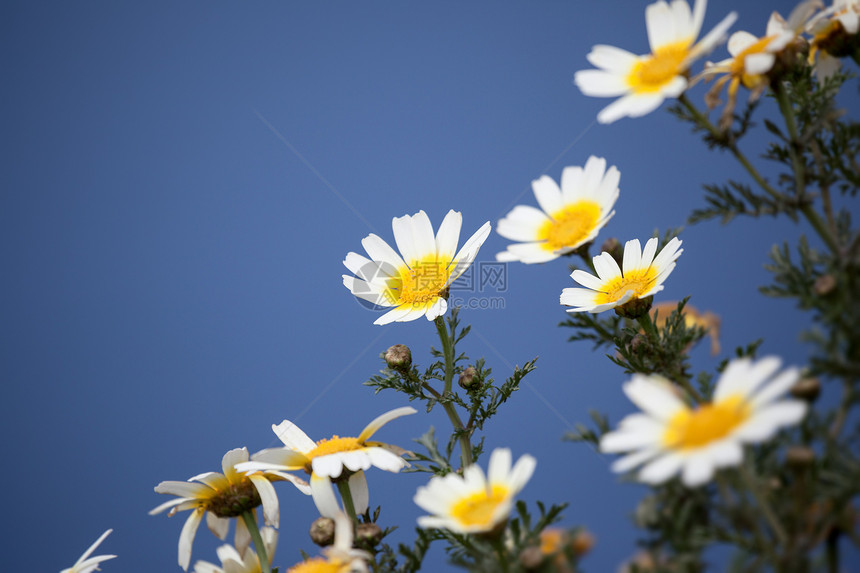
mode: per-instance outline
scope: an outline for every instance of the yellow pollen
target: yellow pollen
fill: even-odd
[[[684,450],[698,448],[723,438],[731,433],[751,415],[751,408],[741,395],[734,394],[717,403],[700,405],[696,410],[684,409],[672,417],[663,435],[663,442],[667,447],[678,450]]]
[[[589,200],[580,200],[551,215],[551,219],[543,224],[538,231],[538,239],[544,241],[543,246],[546,250],[553,251],[568,247],[573,248],[579,246],[595,228],[601,213],[600,207],[596,202]]]
[[[455,503],[451,509],[451,516],[463,525],[472,526],[485,526],[489,528],[494,525],[491,521],[494,513],[499,504],[508,498],[508,488],[502,484],[494,484],[489,491],[483,490],[464,497]]]
[[[401,304],[426,303],[431,301],[442,294],[450,277],[449,264],[444,262],[439,262],[434,258],[413,262],[411,267],[404,267],[400,269],[400,276],[399,285],[394,285],[394,288],[399,288],[399,296],[395,295],[397,302]]]
[[[337,573],[349,571],[349,563],[343,561],[339,559],[329,561],[323,558],[318,557],[307,560],[288,569],[287,573]]]
[[[651,55],[636,62],[627,77],[627,83],[634,93],[643,93],[648,94],[658,92],[677,76],[685,71],[682,65],[689,54],[689,50],[692,40],[685,40],[662,46]]]
[[[657,276],[657,270],[650,266],[648,268],[633,270],[624,276],[613,279],[606,283],[603,290],[596,295],[595,300],[596,304],[605,304],[610,302],[614,302],[622,298],[628,290],[634,290],[632,299],[640,298],[653,287]]]
[[[318,441],[316,447],[304,455],[309,459],[334,453],[358,450],[365,446],[354,437],[340,437],[335,435],[331,438]]]

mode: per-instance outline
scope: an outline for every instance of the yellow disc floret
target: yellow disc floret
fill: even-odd
[[[732,395],[716,403],[702,405],[694,410],[685,408],[673,416],[670,420],[663,436],[663,441],[665,445],[673,449],[684,450],[702,447],[727,436],[749,418],[751,410],[746,401],[740,395]]]
[[[349,571],[349,563],[341,560],[328,561],[322,558],[313,558],[298,564],[290,568],[286,573],[339,573]]]
[[[688,57],[691,41],[687,40],[668,44],[659,48],[651,55],[636,62],[627,77],[627,83],[634,93],[657,93],[673,79],[685,71],[683,67],[684,61]]]
[[[493,484],[489,491],[483,490],[468,495],[457,501],[451,508],[451,516],[465,526],[491,526],[494,513],[499,504],[509,497],[508,488],[502,484]]]
[[[319,440],[315,448],[309,452],[305,454],[307,458],[312,460],[316,457],[342,452],[358,450],[365,446],[354,437],[340,437],[335,434],[332,438]]]
[[[538,239],[544,241],[543,247],[550,251],[555,251],[563,248],[579,246],[593,231],[599,220],[601,212],[600,206],[596,202],[589,200],[580,200],[551,215],[551,219],[543,224],[538,231]]]
[[[595,297],[595,304],[604,304],[620,300],[628,291],[633,290],[633,295],[631,299],[640,298],[653,287],[657,276],[656,270],[651,267],[643,269],[639,269],[628,272],[627,275],[615,278],[607,282],[601,291]]]
[[[409,267],[400,268],[400,291],[397,300],[401,304],[427,303],[440,296],[447,285],[450,274],[448,263],[439,262],[435,258],[415,262]]]

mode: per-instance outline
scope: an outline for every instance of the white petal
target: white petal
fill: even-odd
[[[546,242],[528,242],[524,243],[518,243],[509,245],[506,252],[497,254],[497,260],[502,262],[519,261],[528,264],[544,263],[558,258],[559,254],[545,248]]]
[[[652,461],[643,467],[638,476],[641,481],[651,484],[658,484],[666,481],[679,472],[685,459],[679,454],[675,453],[669,453]]]
[[[592,275],[584,271],[577,269],[571,274],[571,278],[578,283],[583,286],[594,291],[602,291],[605,287],[606,281]]]
[[[506,448],[497,448],[492,452],[489,463],[488,470],[488,482],[493,483],[506,482],[512,466],[512,457],[510,449]]]
[[[364,471],[360,471],[349,477],[348,484],[356,514],[363,514],[369,508],[369,491]]]
[[[623,391],[638,407],[648,414],[658,419],[667,421],[681,410],[687,408],[682,401],[675,396],[664,384],[671,383],[661,381],[659,377],[634,374],[633,379],[623,386]]]
[[[187,571],[190,561],[193,541],[198,527],[205,511],[202,507],[191,513],[182,528],[179,539],[178,562],[181,567]]]
[[[328,517],[334,519],[341,511],[334,492],[333,486],[328,478],[313,474],[310,481],[311,495],[318,510],[323,517]]]
[[[279,425],[272,425],[273,431],[287,448],[303,453],[311,452],[316,446],[315,442],[308,437],[298,426],[288,420],[283,420]]]
[[[278,498],[273,486],[269,480],[261,475],[257,474],[248,476],[260,495],[265,523],[274,527],[279,527],[279,505]]]
[[[613,72],[614,74],[623,76],[627,74],[632,66],[636,63],[638,59],[636,55],[623,49],[607,45],[595,45],[586,57],[591,64],[599,68]]]
[[[727,45],[727,49],[732,56],[736,56],[757,42],[759,38],[748,32],[744,31],[738,31],[733,33],[729,39]]]
[[[340,453],[335,453],[316,457],[312,461],[312,465],[313,475],[322,476],[328,478],[336,478],[341,475],[343,468],[342,459]],[[313,489],[313,480],[311,480],[311,485]]]
[[[696,487],[702,485],[711,479],[714,471],[714,467],[711,458],[704,452],[697,452],[688,457],[684,462],[682,477],[682,482],[688,487]]]
[[[532,476],[536,466],[536,460],[532,455],[524,454],[517,461],[511,471],[509,482],[513,490],[518,492],[523,488]]]
[[[766,53],[761,53],[759,54],[751,54],[745,57],[744,62],[744,68],[747,73],[753,75],[761,75],[767,73],[772,68],[776,58],[774,54]]]
[[[639,270],[642,266],[642,252],[640,243],[638,239],[633,239],[625,243],[624,251],[622,261],[622,270],[624,275],[627,275],[634,271]]]
[[[563,208],[563,203],[560,189],[554,180],[545,174],[538,179],[532,181],[532,188],[535,196],[542,210],[548,214],[551,215]]]
[[[637,467],[650,460],[662,452],[662,450],[653,448],[649,449],[645,449],[631,453],[613,462],[611,469],[617,473],[625,473],[636,467]]]
[[[797,381],[800,376],[800,371],[796,368],[788,368],[762,387],[751,399],[751,404],[754,409],[758,409],[786,393]]]
[[[457,250],[462,222],[462,215],[458,212],[450,210],[443,220],[438,230],[435,241],[438,256],[440,260],[452,260]]]
[[[220,517],[211,512],[206,512],[206,520],[207,528],[217,537],[222,540],[226,539],[226,537],[229,531],[230,519]]]
[[[382,239],[374,234],[370,234],[362,240],[362,245],[372,260],[387,263],[390,267],[399,268],[406,266],[404,261],[396,251]]]
[[[371,461],[373,466],[383,470],[396,473],[406,466],[407,462],[395,454],[381,447],[373,447],[365,449]]]
[[[367,424],[358,437],[357,440],[362,443],[366,441],[377,431],[383,426],[394,419],[407,415],[417,413],[416,409],[410,406],[407,406],[394,409],[382,414]]]
[[[584,95],[595,97],[611,97],[620,96],[628,92],[630,88],[627,84],[623,75],[601,70],[582,70],[576,72],[574,76],[574,82]]]
[[[396,244],[407,264],[411,266],[427,257],[435,255],[436,245],[431,223],[426,213],[422,210],[412,216],[407,215],[393,219],[392,226]]]
[[[676,41],[675,26],[674,15],[669,5],[663,0],[660,0],[647,6],[645,16],[647,33],[651,52],[654,53],[662,46]]]
[[[602,253],[594,257],[592,262],[596,273],[602,281],[607,282],[619,278],[623,276],[620,268],[614,258],[608,252],[602,252]]]

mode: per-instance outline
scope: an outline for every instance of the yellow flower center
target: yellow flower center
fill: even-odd
[[[489,529],[494,525],[491,521],[494,513],[499,504],[506,500],[509,496],[508,488],[502,484],[491,485],[490,491],[483,490],[464,497],[455,503],[451,509],[451,516],[462,524],[469,526],[484,526]]]
[[[394,285],[393,289],[399,289],[399,296],[395,296],[396,300],[401,304],[427,303],[440,296],[444,290],[450,276],[449,264],[445,262],[439,262],[434,258],[416,261],[409,267],[400,268],[400,276],[399,285]]]
[[[358,450],[365,446],[354,437],[340,437],[335,434],[332,438],[319,440],[315,448],[304,455],[309,459],[340,452],[344,452]]]
[[[683,450],[698,448],[723,438],[731,433],[739,426],[748,419],[751,413],[751,408],[741,395],[732,395],[717,403],[700,405],[696,410],[683,409],[670,419],[663,436],[663,444],[672,449]]]
[[[766,79],[761,75],[746,73],[745,64],[745,59],[747,56],[764,52],[766,47],[775,36],[768,36],[758,40],[742,51],[734,57],[730,65],[730,74],[740,78],[744,86],[751,89],[759,86]]]
[[[604,304],[620,300],[628,291],[632,290],[633,292],[631,299],[640,298],[653,287],[655,281],[657,276],[657,270],[650,266],[648,268],[633,270],[624,276],[613,279],[606,283],[603,291],[597,294],[595,298],[596,304]]]
[[[551,219],[543,224],[538,231],[538,239],[546,242],[542,245],[546,250],[553,251],[567,247],[578,247],[594,229],[599,219],[601,212],[600,207],[596,202],[589,200],[581,200],[551,215]]]
[[[643,93],[648,94],[658,92],[673,79],[685,71],[682,66],[689,53],[689,47],[693,40],[684,40],[660,47],[653,54],[637,61],[632,68],[626,79],[628,85],[634,93]]]
[[[318,557],[307,560],[288,569],[287,573],[338,573],[349,570],[349,563],[338,559],[330,561],[323,558]]]

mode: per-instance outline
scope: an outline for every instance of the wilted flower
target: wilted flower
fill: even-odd
[[[498,525],[506,520],[513,506],[515,497],[530,479],[537,461],[528,454],[522,456],[513,467],[510,449],[498,448],[491,453],[487,477],[478,465],[470,465],[464,469],[463,476],[453,473],[440,477],[433,477],[427,486],[419,487],[414,499],[416,504],[433,515],[418,517],[419,526],[427,528],[442,528],[461,533],[475,533],[492,531]]]
[[[588,62],[601,69],[580,71],[575,74],[574,82],[585,95],[601,97],[622,96],[601,111],[597,118],[600,123],[611,123],[625,116],[638,117],[654,111],[665,99],[679,97],[688,87],[687,71],[694,61],[710,51],[721,41],[736,17],[736,13],[731,13],[697,43],[706,8],[706,0],[696,0],[692,13],[686,0],[675,0],[670,4],[661,0],[646,7],[646,26],[651,50],[650,54],[639,56],[622,49],[605,45],[596,45],[587,56]]]
[[[520,261],[526,263],[537,263],[549,261],[572,251],[596,237],[599,231],[614,214],[612,208],[619,194],[618,186],[620,175],[614,165],[607,170],[605,159],[590,156],[584,168],[571,166],[564,169],[561,178],[561,187],[546,175],[532,182],[532,189],[541,209],[523,205],[516,206],[497,225],[497,233],[506,238],[522,242],[508,246],[507,250],[497,255],[498,261]]]
[[[101,569],[97,566],[102,562],[116,557],[116,555],[102,555],[89,557],[92,553],[112,531],[112,529],[108,529],[85,551],[72,567],[62,570],[61,573],[90,573]]]
[[[799,422],[806,413],[807,405],[799,400],[778,399],[793,386],[799,375],[797,368],[789,368],[778,374],[781,362],[777,357],[767,357],[754,362],[747,358],[733,360],[722,373],[715,387],[712,401],[691,409],[673,391],[672,383],[662,377],[636,374],[624,387],[624,392],[644,412],[627,416],[620,423],[618,429],[604,435],[600,443],[600,450],[607,453],[630,452],[614,463],[612,469],[617,472],[625,472],[644,464],[638,475],[641,481],[652,484],[661,484],[680,472],[682,482],[690,488],[709,482],[717,468],[738,465],[742,460],[744,443],[761,442],[771,438],[780,428]]]
[[[287,420],[271,427],[286,447],[267,449],[254,454],[251,461],[236,465],[237,471],[260,472],[264,475],[287,477],[286,471],[304,470],[311,476],[309,489],[304,483],[293,482],[304,493],[311,494],[321,515],[333,518],[341,511],[334,493],[331,480],[347,474],[349,487],[357,513],[362,513],[368,508],[369,496],[364,471],[372,466],[391,472],[398,472],[409,464],[401,457],[406,451],[396,446],[370,440],[373,434],[389,421],[405,415],[416,413],[413,407],[401,407],[382,414],[368,424],[356,438],[335,436],[315,442],[293,423]]]
[[[446,312],[448,287],[470,266],[490,232],[490,222],[486,223],[457,251],[462,218],[461,213],[451,210],[444,218],[435,236],[429,219],[424,211],[394,219],[392,224],[395,241],[402,257],[376,234],[370,234],[361,242],[370,259],[353,252],[347,254],[343,264],[356,276],[343,275],[343,282],[352,294],[377,306],[394,308],[377,319],[374,324],[411,321],[424,315],[430,321]]]
[[[662,284],[675,267],[675,261],[683,251],[680,247],[682,241],[675,237],[655,256],[658,243],[658,238],[649,239],[643,251],[638,240],[634,239],[625,244],[622,267],[619,266],[610,254],[605,252],[592,258],[597,277],[581,270],[576,270],[570,275],[576,282],[588,288],[573,287],[564,289],[560,297],[560,304],[573,307],[568,312],[587,312],[598,313],[624,304],[634,299],[642,299],[663,290]]]

